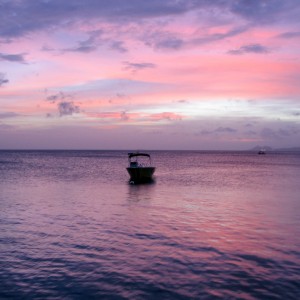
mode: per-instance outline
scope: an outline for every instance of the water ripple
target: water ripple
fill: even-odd
[[[157,152],[155,159],[158,166],[155,184],[133,186],[128,184],[123,152],[78,152],[74,151],[50,152],[11,152],[0,152],[0,262],[1,299],[223,299],[299,299],[300,265],[300,252],[299,187],[300,165],[299,156],[267,156],[263,158],[247,153],[206,153]]]

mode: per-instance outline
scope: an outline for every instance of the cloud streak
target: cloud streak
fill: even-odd
[[[4,61],[13,62],[22,63],[26,63],[24,56],[26,54],[8,54],[0,53],[0,60]]]
[[[5,74],[1,73],[0,74],[0,87],[3,86],[3,85],[8,83],[9,81],[9,80],[5,78]]]
[[[230,133],[228,134],[233,134],[237,132],[237,130],[233,128],[227,127],[219,127],[213,130],[205,130],[199,131],[201,132],[196,134],[199,135],[210,135],[223,134]]]
[[[156,66],[156,65],[152,63],[145,63],[147,62],[140,63],[126,62],[128,61],[124,62],[123,61],[124,69],[134,72],[140,71],[141,70],[155,68]]]
[[[285,32],[278,35],[278,37],[286,39],[289,39],[300,38],[300,31],[294,31],[290,32]]]
[[[270,50],[266,47],[262,45],[258,44],[248,44],[250,45],[245,45],[240,47],[240,48],[233,50],[228,51],[229,54],[234,55],[241,55],[249,53],[260,54],[265,54],[270,52]]]
[[[0,119],[4,119],[17,117],[20,115],[14,112],[3,112],[1,113],[0,111]]]

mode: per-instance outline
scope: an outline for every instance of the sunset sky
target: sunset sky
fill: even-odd
[[[86,0],[0,0],[0,149],[193,149],[198,150],[249,149],[257,145],[268,145],[272,147],[300,147],[300,0]]]

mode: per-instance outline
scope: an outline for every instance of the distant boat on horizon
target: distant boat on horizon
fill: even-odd
[[[151,181],[153,175],[155,171],[155,167],[152,166],[152,163],[150,154],[146,153],[135,152],[128,153],[128,161],[129,165],[126,169],[130,176],[130,180],[134,183],[139,182],[144,182]],[[141,162],[140,158],[143,157],[147,159],[142,161]]]
[[[261,155],[265,155],[266,153],[265,149],[262,149],[258,151],[258,154]]]

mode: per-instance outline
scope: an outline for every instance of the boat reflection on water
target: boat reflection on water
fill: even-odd
[[[152,166],[152,163],[150,154],[146,153],[134,152],[136,153],[128,153],[128,161],[129,165],[126,169],[130,176],[130,182],[131,184],[142,183],[152,183],[154,182],[153,177],[152,177],[155,171],[155,167]]]

